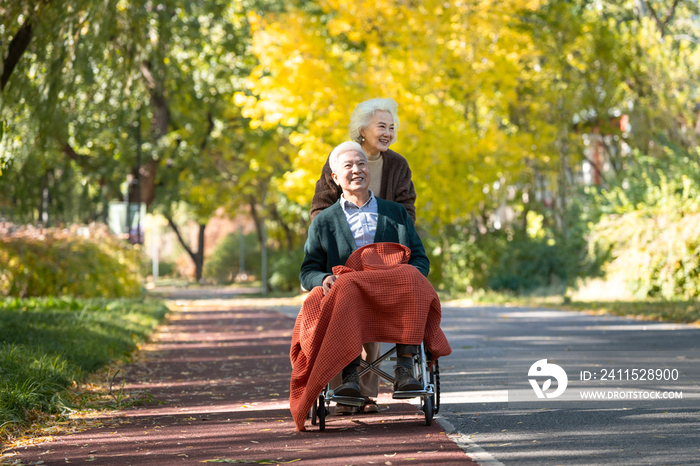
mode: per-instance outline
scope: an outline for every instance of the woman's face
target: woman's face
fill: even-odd
[[[395,129],[393,119],[391,115],[388,111],[376,111],[372,120],[367,127],[359,132],[364,138],[364,142],[362,142],[362,146],[366,153],[371,156],[375,156],[380,152],[387,151],[395,136]]]

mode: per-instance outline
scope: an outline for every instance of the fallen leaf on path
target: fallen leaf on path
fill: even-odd
[[[386,457],[392,457],[396,456],[396,453],[390,455],[388,454],[383,455]]]
[[[225,459],[217,458],[219,459],[214,459],[204,460],[200,462],[207,463],[224,463],[247,464],[285,464],[299,461],[302,459],[295,459],[287,461],[281,460],[264,459],[260,460],[245,460],[241,459],[235,460]]]

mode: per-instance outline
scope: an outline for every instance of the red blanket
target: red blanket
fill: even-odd
[[[414,267],[407,264],[411,249],[396,243],[375,243],[357,249],[349,258],[345,266],[333,267],[333,273],[338,276],[329,293],[324,297],[321,286],[314,288],[305,301],[295,323],[290,354],[293,367],[290,386],[290,408],[298,430],[303,432],[307,415],[314,401],[332,378],[361,353],[363,342],[380,342],[418,345],[423,341],[434,359],[451,354],[451,349],[440,327],[441,309],[438,295],[424,276]]]

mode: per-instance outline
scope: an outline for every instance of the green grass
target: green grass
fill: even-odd
[[[683,323],[691,323],[700,322],[700,301],[678,301],[656,300],[646,300],[642,301],[592,301],[588,302],[576,301],[564,304],[557,304],[550,307],[572,310],[591,311],[624,316],[637,316],[647,319]]]
[[[521,295],[488,291],[480,291],[469,295],[441,295],[441,301],[460,300],[470,302],[475,305],[514,305],[528,307],[544,307],[563,310],[586,311],[624,316],[633,316],[651,320],[655,320],[680,323],[693,323],[700,322],[700,300],[677,300],[677,301],[658,299],[628,300],[578,300],[564,299],[563,294]]]
[[[166,314],[167,309],[161,302],[130,299],[93,299],[47,298],[17,299],[0,299],[0,431],[10,425],[22,425],[27,423],[33,412],[60,413],[66,404],[63,399],[64,391],[75,381],[79,381],[86,375],[99,369],[113,360],[128,357],[138,344],[147,338]]]

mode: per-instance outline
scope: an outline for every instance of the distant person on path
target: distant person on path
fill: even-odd
[[[357,105],[352,113],[349,127],[350,139],[360,144],[367,157],[371,176],[370,190],[379,198],[400,203],[404,206],[412,220],[416,221],[415,203],[416,195],[411,176],[411,170],[405,158],[388,147],[396,141],[396,133],[399,129],[398,106],[393,98],[367,100]],[[322,170],[321,178],[317,181],[311,207],[310,216],[312,221],[320,212],[336,203],[341,196],[343,189],[334,181],[328,159]],[[371,398],[377,398],[380,380],[379,376],[372,372],[362,377],[360,383],[366,403],[359,409],[360,413],[378,413],[376,402]],[[362,357],[367,361],[373,361],[380,356],[381,344],[377,342],[364,344]],[[338,407],[336,414],[354,414],[359,410],[353,407]],[[332,386],[337,386],[340,382],[340,375],[332,381]]]

